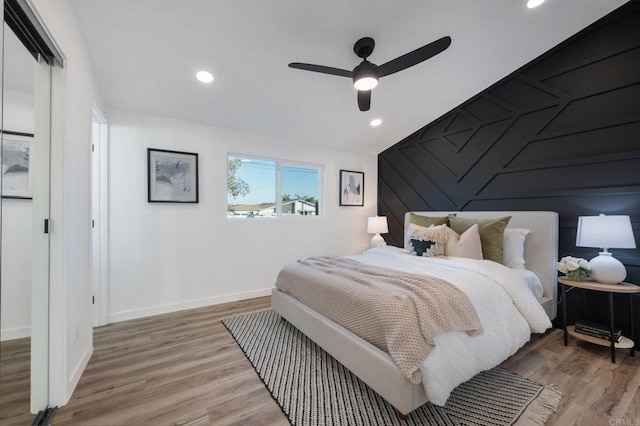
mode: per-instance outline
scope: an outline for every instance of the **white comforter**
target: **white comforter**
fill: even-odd
[[[436,405],[444,405],[453,389],[482,371],[494,367],[513,354],[529,340],[531,333],[540,333],[552,326],[544,310],[520,275],[495,262],[451,257],[418,257],[403,249],[387,246],[368,250],[363,254],[350,257],[355,260],[367,264],[438,277],[455,285],[468,296],[476,310],[484,329],[484,334],[473,337],[463,332],[449,332],[435,337],[436,346],[422,364],[422,382],[429,400]]]

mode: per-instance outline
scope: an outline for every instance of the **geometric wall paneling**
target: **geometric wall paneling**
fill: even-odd
[[[456,133],[451,133],[444,137],[449,142],[459,151],[464,147],[476,130],[473,128],[469,128],[471,129],[461,131]]]
[[[498,136],[505,132],[509,125],[509,120],[503,120],[482,126],[474,132],[463,148],[458,152],[451,150],[447,146],[443,146],[436,141],[427,143],[420,144],[435,157],[437,162],[441,162],[443,166],[450,170],[455,177],[456,181],[460,181],[464,176],[492,146]]]
[[[538,168],[516,172],[496,173],[495,177],[489,182],[485,186],[479,193],[480,197],[515,196],[535,196],[544,194],[552,188],[567,195],[573,190],[582,190],[597,187],[605,180],[608,188],[625,187],[636,184],[640,179],[640,158],[626,160],[597,162],[576,163],[558,167]]]
[[[582,98],[571,99],[565,109],[550,123],[542,134],[551,133],[576,131],[614,125],[625,122],[631,122],[640,120],[640,83],[596,94],[590,94]]]
[[[637,157],[640,153],[640,143],[638,143],[640,132],[640,122],[626,124],[620,124],[614,127],[584,131],[568,134],[563,134],[553,137],[547,137],[533,140],[509,163],[507,167],[528,167],[538,165],[558,166],[566,161],[575,161],[579,159],[586,161],[599,159],[608,160],[623,158]],[[580,146],[579,151],[574,148]]]
[[[446,132],[446,130],[457,118],[466,116],[468,114],[464,114],[460,111],[456,111],[456,112],[446,115],[433,122],[431,126],[424,128],[404,139],[409,144],[413,144],[416,140],[423,141],[433,139]],[[451,132],[454,133],[459,131],[469,129],[468,124],[459,128],[455,127]],[[400,142],[395,146],[402,146],[404,142]]]
[[[464,106],[463,110],[478,120],[484,123],[506,119],[510,114],[510,110],[498,104],[496,101],[485,96],[486,97],[479,97],[473,100]]]
[[[388,244],[402,247],[403,243],[404,213],[410,209],[404,200],[411,200],[411,194],[404,191],[411,189],[405,187],[401,188],[397,188],[387,185],[383,179],[380,179],[378,185],[379,201],[379,205],[378,209],[387,212],[389,234],[385,235],[385,239]],[[385,160],[379,159],[378,166],[379,171],[383,170],[388,179],[394,181],[400,179],[395,174],[395,170]],[[425,210],[432,210],[433,208],[425,203],[419,201],[415,201],[410,205],[420,205]]]
[[[558,102],[558,96],[548,92],[549,91],[537,87],[523,80],[517,78],[513,78],[502,85],[496,87],[490,91],[493,96],[508,104],[512,105],[519,110],[534,109],[538,109]]]
[[[540,130],[541,124],[554,114],[552,108],[520,115],[512,119],[508,128],[500,135],[496,139],[493,144],[478,160],[468,172],[460,184],[466,183],[467,188],[471,187],[471,198],[475,195],[480,195],[491,182],[503,171],[505,166],[526,146],[528,135],[535,134]]]
[[[593,92],[596,93],[608,90],[612,88],[635,83],[640,82],[640,48],[636,47],[613,57],[604,57],[601,59],[555,76],[543,80],[544,84],[551,86],[568,94],[587,93]]]
[[[452,117],[450,121],[444,130],[444,132],[451,135],[465,131],[467,131],[474,128],[477,121],[472,119],[469,115],[462,112],[457,113],[452,115]]]
[[[479,211],[488,210],[546,210],[558,212],[561,219],[560,230],[577,227],[577,217],[583,215],[597,214],[601,212],[613,213],[614,212],[631,214],[634,227],[640,225],[636,220],[633,214],[633,209],[640,204],[640,187],[636,186],[627,191],[621,190],[616,193],[610,193],[608,188],[604,188],[599,191],[593,189],[569,191],[560,190],[556,191],[547,191],[543,194],[528,194],[521,196],[507,196],[499,198],[477,198],[469,202],[465,210]],[[575,246],[575,234],[572,238],[569,234],[561,236],[560,243],[569,250],[584,250]],[[635,250],[619,250],[620,253],[637,254]],[[596,254],[596,249],[586,248],[585,250],[591,253],[593,258]],[[639,237],[636,231],[636,242]],[[571,253],[565,251],[565,255]]]
[[[640,40],[640,33],[637,26],[638,20],[637,14],[640,13],[635,5],[629,2],[558,46],[559,49],[548,52],[544,61],[540,61],[526,65],[526,69],[522,69],[523,74],[537,80],[543,80],[550,75],[556,74],[596,60],[604,56],[611,56],[611,53],[621,53],[639,44]]]
[[[424,206],[428,209],[436,205],[442,205],[442,203],[449,205],[455,205],[455,203],[446,192],[439,189],[437,182],[445,179],[441,179],[443,175],[450,175],[449,170],[438,170],[439,163],[435,163],[433,168],[429,170],[425,170],[419,165],[424,163],[424,161],[430,161],[431,154],[417,145],[403,150],[398,150],[385,160],[392,165],[394,169],[393,176],[397,182],[398,178],[408,183],[397,190],[401,199],[412,205]],[[424,196],[425,192],[429,197]]]
[[[429,205],[420,196],[420,194],[413,189],[410,185],[406,185],[401,188],[392,188],[392,195],[396,202],[393,203],[389,200],[386,201],[387,205],[394,206],[403,209],[408,205],[417,205],[426,207]],[[395,158],[393,167],[390,162],[385,161],[380,163],[379,168],[384,171],[386,178],[392,181],[404,180],[404,177],[400,175],[396,169],[396,165],[404,163]],[[401,201],[401,205],[397,205],[397,201]],[[395,212],[399,215],[402,210]]]
[[[558,212],[560,217],[559,256],[574,255],[590,259],[597,255],[597,249],[575,247],[577,216],[604,214],[630,214],[637,244],[640,248],[640,2],[629,2],[610,14],[386,150],[379,154],[378,214],[389,217],[389,234],[384,236],[389,244],[403,245],[403,217],[408,210],[549,210]],[[640,284],[640,249],[611,250],[627,267],[627,281]],[[606,314],[607,301],[596,296],[588,298],[588,308],[598,316],[602,308]],[[624,329],[630,325],[622,318],[620,326]],[[620,306],[621,317],[629,307]],[[569,301],[569,318],[574,305]],[[636,326],[640,331],[640,314]]]

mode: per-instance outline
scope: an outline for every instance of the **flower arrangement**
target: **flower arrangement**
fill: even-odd
[[[561,259],[557,264],[557,270],[565,274],[569,280],[574,281],[583,281],[589,278],[590,274],[591,268],[589,264],[585,259],[568,256]]]

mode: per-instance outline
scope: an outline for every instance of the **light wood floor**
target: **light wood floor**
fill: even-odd
[[[24,425],[31,424],[36,417],[30,413],[30,338],[24,338],[0,342],[0,425]]]
[[[59,409],[53,419],[53,425],[166,425],[171,424],[194,425],[287,425],[288,421],[219,319],[235,313],[247,312],[270,307],[269,297],[124,322],[96,329],[94,333],[94,354],[69,404]],[[554,383],[562,390],[563,398],[559,410],[549,421],[548,425],[634,425],[640,421],[640,356],[631,358],[626,351],[617,351],[617,364],[611,364],[608,349],[570,339],[569,347],[563,346],[561,330],[553,330],[541,336],[536,336],[515,355],[503,363],[504,367],[544,384]]]

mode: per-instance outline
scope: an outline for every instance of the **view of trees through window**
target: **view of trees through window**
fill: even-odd
[[[227,209],[228,217],[235,218],[273,217],[284,216],[317,216],[319,212],[319,200],[321,168],[312,166],[289,165],[284,161],[249,158],[229,154],[227,164]],[[279,200],[277,194],[280,194]]]

